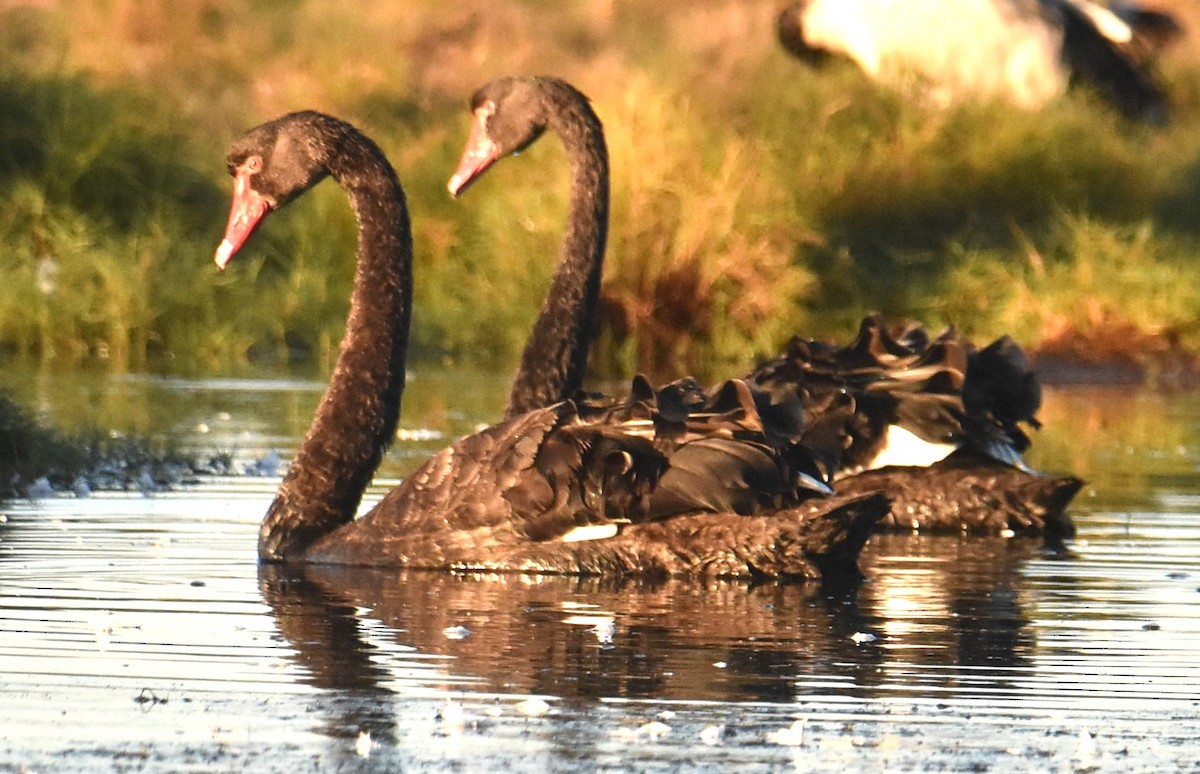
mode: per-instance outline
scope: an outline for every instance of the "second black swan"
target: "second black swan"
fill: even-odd
[[[783,356],[754,370],[744,379],[781,403],[798,396],[804,405],[804,438],[815,448],[843,450],[829,465],[839,491],[860,493],[885,488],[893,498],[893,507],[881,524],[894,529],[1066,535],[1074,530],[1065,509],[1082,484],[1077,478],[1041,476],[1028,469],[1020,456],[1029,443],[1021,424],[1035,425],[1041,390],[1020,348],[1006,336],[980,351],[951,331],[934,340],[915,325],[894,336],[876,316],[863,321],[857,340],[845,346],[795,338]],[[591,321],[598,313],[596,289],[601,270],[607,226],[609,173],[602,126],[584,95],[561,79],[546,77],[502,77],[484,85],[471,97],[472,125],[461,160],[448,186],[456,197],[500,159],[523,150],[549,130],[562,137],[571,165],[571,207],[556,278],[519,370],[512,393],[548,400],[566,397],[579,385],[590,339]],[[899,456],[887,443],[901,437],[909,440],[909,456]],[[563,321],[556,327],[544,317],[553,308]]]

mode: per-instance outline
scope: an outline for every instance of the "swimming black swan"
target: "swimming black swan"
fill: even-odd
[[[1041,391],[1019,347],[1006,337],[979,351],[949,333],[932,342],[922,329],[911,326],[900,339],[891,336],[876,317],[864,320],[858,340],[846,347],[795,339],[784,356],[753,371],[745,380],[781,406],[799,397],[804,404],[803,437],[813,448],[843,450],[826,467],[840,476],[837,489],[862,493],[886,487],[895,505],[882,524],[901,529],[1069,534],[1072,528],[1064,509],[1081,485],[1077,479],[1043,477],[1028,471],[1020,457],[1029,442],[1019,423],[1035,424]],[[607,208],[588,204],[608,200],[606,155],[602,127],[583,94],[559,79],[543,77],[507,77],[490,82],[477,91],[470,101],[474,119],[462,159],[448,187],[455,196],[499,159],[526,148],[549,128],[563,136],[573,167],[570,222],[561,255],[559,275],[597,277],[602,260]],[[558,306],[569,320],[596,315],[596,296],[577,293]],[[883,452],[885,444],[899,435],[924,441],[920,459]],[[538,347],[543,359],[567,351],[566,344]],[[571,353],[584,357],[587,347],[575,341]],[[552,362],[540,372],[555,373]],[[576,336],[590,329],[576,325]]]
[[[302,111],[262,124],[235,142],[227,159],[235,191],[227,231],[214,259],[223,268],[266,214],[290,202],[329,175],[347,191],[358,222],[358,260],[348,322],[339,357],[312,424],[261,525],[258,550],[261,561],[562,573],[757,575],[839,579],[857,576],[857,555],[889,503],[883,494],[829,498],[820,465],[800,444],[764,423],[747,384],[732,380],[711,395],[684,381],[657,394],[638,380],[627,403],[592,400],[566,401],[523,414],[463,439],[433,457],[357,521],[354,517],[364,490],[396,428],[402,391],[411,305],[411,232],[402,185],[378,146],[348,124],[320,113]]]
[[[1089,0],[801,0],[786,6],[777,18],[777,35],[783,48],[810,65],[820,65],[834,56],[848,57],[873,78],[918,74],[944,98],[965,94],[1002,95],[1021,108],[1039,108],[1074,84],[1086,84],[1128,117],[1161,125],[1167,118],[1169,100],[1154,76],[1150,39],[1171,39],[1179,29],[1167,15],[1141,13],[1127,4],[1114,11]]]

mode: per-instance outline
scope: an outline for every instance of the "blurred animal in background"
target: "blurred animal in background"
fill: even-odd
[[[1023,109],[1037,109],[1065,92],[1069,86],[1085,85],[1129,118],[1162,125],[1168,118],[1168,99],[1154,72],[1159,54],[1184,33],[1172,15],[1126,1],[1107,6],[1088,0],[801,0],[786,7],[777,18],[777,32],[783,48],[814,67],[836,57],[849,58],[874,79],[895,83],[911,77],[925,83],[935,101],[947,103],[968,96],[1002,96]]]
[[[1121,44],[1122,50],[1136,62],[1143,65],[1155,64],[1160,54],[1183,36],[1184,28],[1170,13],[1146,7],[1138,3],[1117,1],[1110,3],[1109,10],[1129,28],[1129,39]]]

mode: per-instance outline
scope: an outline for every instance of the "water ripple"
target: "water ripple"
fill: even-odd
[[[384,770],[624,770],[633,759],[646,771],[932,769],[1111,771],[1197,769],[1200,726],[1200,556],[1199,484],[1169,472],[1145,479],[1173,489],[1145,491],[1102,483],[1076,510],[1080,536],[1060,551],[1027,540],[878,536],[863,556],[868,582],[846,594],[797,586],[448,575],[355,569],[258,567],[254,552],[258,523],[278,484],[279,476],[214,478],[178,492],[52,498],[6,505],[0,535],[0,770],[353,770],[368,764]],[[364,509],[396,482],[391,472],[371,486]],[[1146,461],[1193,468],[1197,461],[1170,453]]]

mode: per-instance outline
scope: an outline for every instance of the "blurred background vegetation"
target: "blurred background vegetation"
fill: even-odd
[[[229,142],[246,128],[293,109],[319,109],[352,121],[380,142],[406,183],[415,226],[417,301],[413,342],[418,354],[512,367],[546,289],[566,215],[566,161],[559,143],[549,140],[499,167],[457,202],[444,191],[466,136],[468,95],[491,77],[515,73],[559,74],[591,96],[607,130],[613,164],[613,209],[600,338],[593,360],[597,374],[720,375],[776,352],[793,333],[847,340],[866,311],[877,310],[988,338],[1008,331],[1033,350],[1084,357],[1200,350],[1200,8],[1190,0],[1161,0],[1188,28],[1188,36],[1161,64],[1174,112],[1166,128],[1129,123],[1087,92],[1076,92],[1039,112],[1022,112],[998,101],[935,109],[906,92],[875,85],[850,65],[814,72],[780,50],[773,31],[778,0],[543,0],[365,3],[318,0],[0,0],[0,353],[33,361],[183,372],[227,370],[248,362],[331,364],[343,325],[353,267],[354,223],[342,193],[330,184],[273,217],[226,273],[210,262],[227,217],[230,183],[222,160]]]

